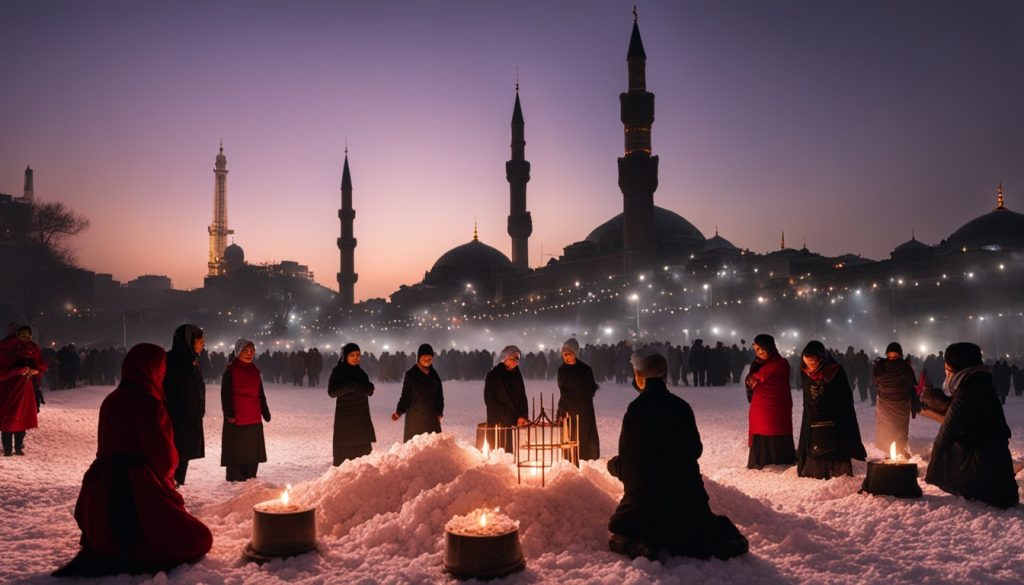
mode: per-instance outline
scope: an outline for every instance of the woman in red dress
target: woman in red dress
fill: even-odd
[[[749,452],[747,468],[758,469],[771,464],[795,464],[796,460],[793,437],[792,416],[793,401],[790,386],[790,367],[788,361],[779,354],[773,336],[761,334],[754,338],[753,346],[755,357],[745,381],[748,399],[750,403],[748,440]]]
[[[69,564],[55,572],[54,576],[89,576],[125,573],[153,573],[166,570],[182,563],[196,561],[207,553],[212,545],[212,536],[208,528],[185,509],[183,498],[174,488],[174,475],[178,462],[170,419],[165,408],[162,383],[166,367],[164,349],[152,344],[140,344],[133,347],[123,361],[119,386],[105,398],[100,408],[97,456],[85,475],[74,515],[82,532],[80,552]]]
[[[5,338],[0,344],[0,428],[4,456],[24,455],[24,440],[27,430],[38,427],[38,404],[36,400],[35,385],[47,368],[39,348],[32,340],[32,330],[27,326],[20,326],[14,336]]]

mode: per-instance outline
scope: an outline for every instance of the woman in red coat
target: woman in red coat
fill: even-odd
[[[257,476],[259,463],[267,461],[265,440],[261,418],[269,423],[271,419],[260,372],[254,362],[255,352],[254,343],[244,338],[238,340],[235,345],[236,358],[228,365],[222,377],[221,398],[224,415],[221,466],[226,467],[226,480],[230,482],[248,480]]]
[[[35,392],[35,383],[47,368],[39,348],[32,340],[32,330],[27,326],[22,326],[17,329],[15,336],[4,339],[0,344],[0,430],[4,456],[24,455],[24,440],[27,430],[38,427],[38,405]]]
[[[756,357],[745,380],[748,399],[750,403],[748,442],[749,447],[748,468],[759,469],[771,464],[796,464],[792,425],[792,397],[790,387],[790,367],[788,361],[779,354],[772,335],[760,334],[754,338],[753,347]]]
[[[74,514],[82,533],[80,552],[69,564],[55,572],[55,576],[89,576],[125,573],[153,573],[202,558],[212,547],[212,536],[208,528],[185,509],[183,498],[174,488],[174,475],[178,462],[170,419],[165,408],[162,384],[166,366],[164,349],[152,344],[140,344],[133,347],[123,361],[119,386],[105,398],[100,408],[97,457],[85,474]]]

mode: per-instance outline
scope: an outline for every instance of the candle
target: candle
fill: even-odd
[[[271,558],[292,556],[313,550],[316,546],[315,508],[293,501],[289,493],[292,487],[289,483],[279,498],[258,503],[253,508],[252,542],[247,546],[245,553],[249,558],[259,561],[267,560]]]
[[[921,497],[922,493],[917,480],[918,468],[916,463],[901,460],[901,455],[896,448],[896,443],[892,442],[888,458],[881,461],[868,461],[867,466],[867,472],[861,491],[878,495],[891,495],[904,498],[912,498]]]
[[[445,526],[445,570],[460,579],[476,578],[483,579],[498,577],[522,570],[526,566],[518,536],[519,523],[501,512],[500,508],[488,509],[484,508],[475,510],[465,515],[453,517]]]

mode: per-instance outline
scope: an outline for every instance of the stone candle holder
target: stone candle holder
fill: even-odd
[[[444,563],[445,571],[459,579],[488,579],[504,576],[524,569],[526,564],[519,540],[518,522],[512,520],[498,510],[478,509],[465,516],[457,516],[448,522],[445,528],[446,532]]]
[[[253,506],[252,540],[245,550],[245,555],[253,560],[262,561],[293,556],[308,552],[316,548],[316,528],[315,507],[306,506],[290,502],[287,489],[281,499],[266,501]]]
[[[918,467],[916,463],[900,460],[896,452],[894,443],[891,449],[890,458],[879,461],[868,461],[867,466],[867,472],[861,491],[876,495],[890,495],[901,498],[918,498],[922,496],[922,491],[918,482]]]

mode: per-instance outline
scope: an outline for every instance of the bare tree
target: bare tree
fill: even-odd
[[[61,202],[34,203],[30,236],[32,240],[52,250],[61,257],[70,258],[70,252],[64,245],[65,239],[78,235],[90,226],[90,222],[86,217],[77,213]]]

